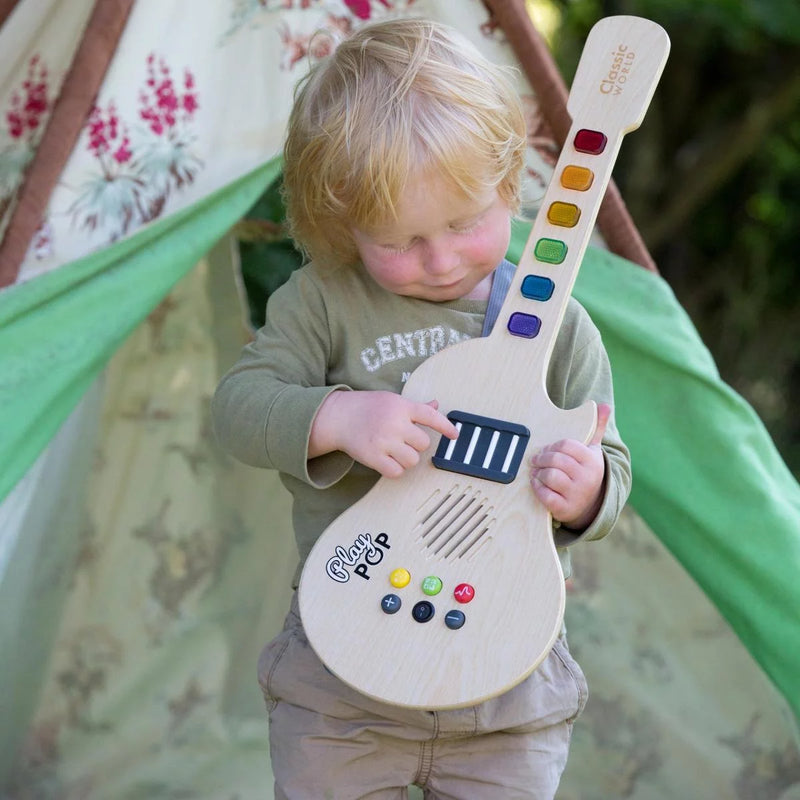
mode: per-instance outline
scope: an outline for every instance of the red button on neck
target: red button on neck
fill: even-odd
[[[585,129],[581,129],[577,133],[574,140],[574,146],[577,151],[589,154],[596,155],[602,153],[605,148],[607,141],[607,137],[602,132]]]

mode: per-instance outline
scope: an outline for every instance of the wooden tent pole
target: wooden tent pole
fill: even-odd
[[[16,6],[21,0],[0,0],[0,28],[1,28]]]
[[[0,246],[0,288],[14,283],[31,241],[42,220],[52,193],[80,134],[116,49],[134,0],[97,0],[42,137],[19,192],[14,210]]]
[[[566,106],[569,91],[544,40],[536,29],[526,9],[524,0],[483,0],[495,21],[504,33],[537,97],[540,110],[552,132],[559,147],[563,147],[572,122]],[[611,179],[597,217],[598,228],[611,251],[653,272],[659,271],[630,215],[618,189]]]

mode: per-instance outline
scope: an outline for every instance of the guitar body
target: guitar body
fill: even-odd
[[[543,660],[561,630],[565,598],[564,579],[553,541],[551,517],[531,491],[528,468],[523,463],[512,483],[501,483],[438,469],[431,462],[434,447],[400,480],[381,478],[371,491],[330,525],[307,559],[301,585],[301,615],[310,641],[324,662],[344,681],[368,696],[401,706],[441,708],[475,704],[519,683]],[[403,394],[420,401],[436,397],[443,413],[464,407],[479,415],[497,414],[498,404],[482,378],[471,373],[464,381],[463,364],[493,363],[489,338],[463,342],[434,355],[412,374]],[[507,419],[532,431],[526,454],[552,441],[554,429],[585,442],[593,433],[596,416],[594,402],[568,413],[553,407],[542,388],[539,404],[529,397],[519,397]],[[432,619],[418,623],[410,611],[420,602],[429,602],[434,610]],[[392,587],[389,576],[396,569],[405,569],[411,577],[407,586]],[[397,613],[385,614],[380,601],[392,593],[402,602]],[[434,595],[426,595],[421,584],[427,578],[438,578],[443,588]],[[454,630],[444,620],[453,611],[464,614],[464,626]],[[465,584],[475,589],[470,602],[457,600],[455,591]],[[359,552],[359,537],[369,535],[374,551]],[[348,578],[342,582],[330,578],[331,561],[334,574]],[[340,559],[337,548],[356,556]]]
[[[565,600],[564,580],[553,540],[552,519],[531,490],[528,462],[535,451],[564,437],[588,442],[596,428],[596,406],[591,401],[573,410],[557,409],[546,394],[545,382],[549,359],[623,134],[640,124],[666,60],[670,42],[661,27],[637,17],[608,17],[592,28],[567,102],[574,124],[492,334],[444,349],[423,363],[408,379],[402,395],[423,403],[434,399],[459,430],[458,440],[440,439],[399,479],[383,478],[359,501],[335,520],[320,537],[305,563],[299,589],[300,612],[309,641],[329,670],[361,693],[390,704],[425,709],[457,708],[476,704],[516,686],[543,661],[561,630]]]

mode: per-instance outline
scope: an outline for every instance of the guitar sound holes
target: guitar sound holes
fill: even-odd
[[[439,492],[434,493],[422,507],[424,515],[417,529],[426,549],[445,560],[451,560],[473,555],[488,539],[494,520],[491,516],[492,508],[487,508],[487,500],[478,492],[468,487],[464,489],[456,486],[439,499]],[[430,508],[425,514],[426,507]]]
[[[473,545],[477,544],[482,541],[483,536],[488,532],[489,527],[485,524],[489,516],[485,514],[477,519],[471,527],[466,528],[461,536],[454,536],[452,540],[453,544],[444,554],[445,559],[455,556],[460,558],[468,554]]]
[[[427,526],[427,530],[431,529],[443,519],[465,495],[464,494],[458,495],[459,489],[458,484],[437,503],[434,503],[432,508],[422,519],[422,525]],[[423,504],[422,509],[436,499],[439,492],[437,491]],[[423,532],[423,536],[427,535]]]
[[[427,539],[426,545],[430,548],[449,531],[458,530],[469,517],[470,509],[475,503],[475,497],[470,498],[462,494],[446,507],[443,513],[438,515],[423,532],[423,538]],[[438,553],[442,545],[434,551]]]

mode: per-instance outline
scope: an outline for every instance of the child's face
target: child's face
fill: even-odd
[[[446,301],[465,297],[488,298],[489,276],[505,255],[509,243],[511,212],[494,188],[473,199],[467,198],[455,191],[443,178],[434,176],[412,181],[400,198],[397,220],[368,233],[354,228],[353,234],[360,257],[367,271],[380,286],[396,294],[432,301]]]

